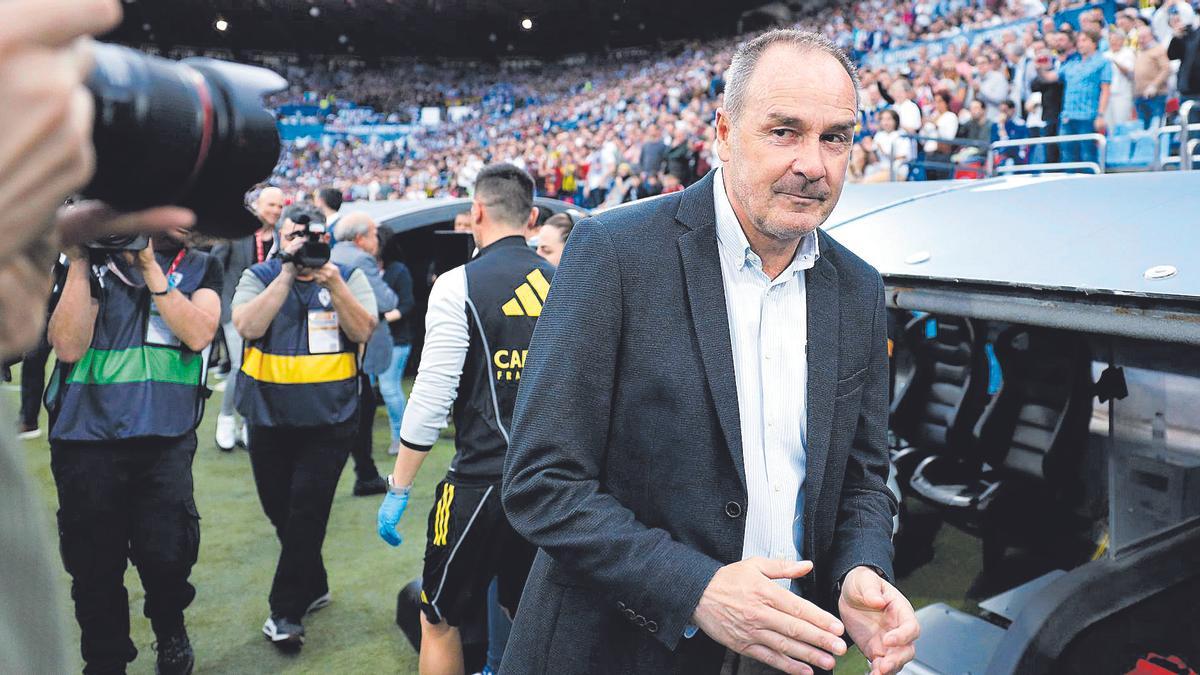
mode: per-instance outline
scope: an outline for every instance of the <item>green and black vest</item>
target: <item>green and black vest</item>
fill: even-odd
[[[349,419],[357,412],[359,375],[358,346],[342,332],[333,309],[330,291],[314,282],[296,280],[281,308],[263,336],[246,344],[236,389],[236,408],[252,426],[277,427],[310,427],[337,424]],[[281,273],[282,263],[276,258],[253,266],[249,269],[266,287]],[[354,268],[338,265],[343,278],[348,280]]]
[[[207,393],[205,384],[207,351],[198,354],[179,342],[158,314],[147,287],[132,287],[108,272],[100,283],[99,308],[91,345],[80,361],[74,364],[58,363],[46,396],[52,441],[109,441],[146,437],[178,437],[193,431],[200,422]],[[169,276],[174,287],[189,298],[204,280],[209,254],[189,249]],[[168,273],[176,254],[155,253],[159,264]]]

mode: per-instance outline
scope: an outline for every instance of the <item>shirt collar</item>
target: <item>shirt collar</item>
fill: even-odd
[[[491,251],[511,247],[527,247],[526,239],[521,235],[515,234],[501,238],[482,248],[478,249],[477,256],[481,256]]]
[[[713,184],[717,239],[721,255],[733,262],[740,268],[749,266],[761,269],[761,259],[751,248],[726,192],[723,177],[723,170],[719,167],[715,172]],[[799,273],[812,268],[820,256],[817,229],[802,238],[791,263],[779,277]]]

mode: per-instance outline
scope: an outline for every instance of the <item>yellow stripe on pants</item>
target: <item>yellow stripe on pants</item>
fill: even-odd
[[[434,545],[441,546],[447,545],[448,539],[449,520],[451,511],[451,506],[454,496],[454,485],[446,483],[443,488],[443,493],[435,517]]]

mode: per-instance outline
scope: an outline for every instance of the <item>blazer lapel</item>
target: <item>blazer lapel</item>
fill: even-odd
[[[838,362],[839,327],[838,280],[836,268],[823,256],[806,274],[807,348],[808,377],[807,384],[807,421],[806,474],[803,486],[804,492],[805,556],[811,556],[815,553],[808,549],[808,542],[812,540],[815,517],[823,481],[832,429]]]
[[[713,399],[720,426],[743,489],[746,485],[740,425],[740,418],[728,318],[715,229],[715,210],[712,196],[713,182],[711,173],[683,193],[676,218],[691,229],[679,238],[678,242],[685,279],[688,302],[710,392]]]

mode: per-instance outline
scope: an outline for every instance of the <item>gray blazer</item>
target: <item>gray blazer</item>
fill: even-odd
[[[223,241],[213,246],[211,254],[221,261],[224,270],[221,297],[221,323],[225,324],[231,321],[231,306],[234,293],[244,271],[256,263],[256,248],[254,243],[255,235],[251,235],[243,238]]]
[[[382,373],[389,367],[392,355],[392,340],[386,321],[382,318],[383,314],[396,308],[398,299],[394,292],[383,279],[375,258],[350,242],[339,242],[333,246],[330,260],[335,263],[362,270],[374,292],[378,306],[379,322],[367,345],[362,368],[365,373],[376,375]]]
[[[688,640],[681,636],[716,569],[741,558],[747,499],[732,353],[716,237],[712,174],[683,192],[619,208],[581,222],[573,232],[535,332],[522,378],[504,474],[503,503],[513,527],[538,548],[500,671],[506,675],[545,673],[718,673],[725,649],[701,633]],[[882,282],[876,271],[822,232],[820,259],[806,274],[809,348],[807,464],[804,549],[816,570],[799,584],[803,596],[835,612],[834,583],[857,564],[875,565],[891,578],[891,527],[897,504],[886,486],[887,364]]]

